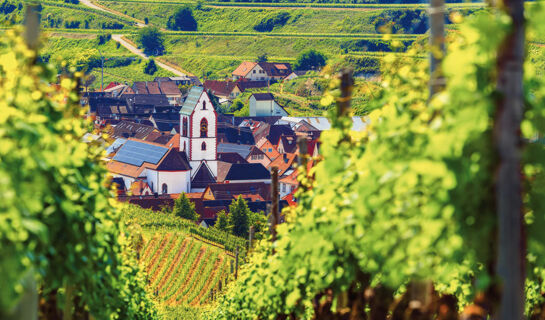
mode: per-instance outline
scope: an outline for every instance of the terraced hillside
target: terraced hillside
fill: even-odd
[[[232,255],[226,251],[190,236],[186,233],[173,231],[164,233],[159,232],[152,235],[145,243],[140,260],[148,274],[148,283],[155,296],[164,304],[170,306],[188,305],[195,306],[201,306],[210,301],[212,297],[211,293],[219,293],[230,277],[231,266],[234,262]]]

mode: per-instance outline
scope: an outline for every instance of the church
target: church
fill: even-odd
[[[202,87],[194,86],[190,91],[180,110],[180,133],[179,146],[171,145],[167,146],[132,138],[127,139],[107,164],[108,170],[114,178],[121,178],[128,191],[133,189],[132,184],[138,185],[140,190],[151,190],[151,192],[159,195],[186,192],[202,192],[210,184],[216,182],[218,169],[217,146],[217,114],[209,97]]]
[[[185,153],[190,162],[191,170],[191,192],[202,192],[208,184],[216,182],[218,170],[217,147],[217,113],[208,95],[203,87],[194,86],[191,89],[180,111],[180,151]]]

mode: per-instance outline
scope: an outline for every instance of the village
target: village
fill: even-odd
[[[99,91],[83,93],[81,102],[82,106],[89,106],[89,115],[94,120],[95,132],[86,136],[86,141],[100,141],[106,148],[106,166],[116,186],[118,200],[157,211],[173,207],[174,201],[184,194],[194,205],[199,218],[197,222],[206,227],[214,225],[220,211],[229,212],[229,205],[240,196],[246,201],[250,211],[268,214],[273,201],[271,171],[277,171],[279,209],[297,204],[295,193],[298,187],[297,172],[303,153],[309,160],[305,162],[308,170],[320,159],[320,134],[332,126],[326,117],[291,117],[271,92],[251,93],[249,100],[249,117],[241,117],[217,112],[218,105],[228,105],[244,91],[256,88],[266,88],[272,83],[289,81],[305,73],[294,72],[289,63],[257,62],[244,61],[232,73],[232,79],[222,81],[207,80],[203,83],[196,77],[158,77],[151,81],[136,81],[132,85],[112,82]],[[353,117],[353,130],[360,131],[366,126],[365,118]]]

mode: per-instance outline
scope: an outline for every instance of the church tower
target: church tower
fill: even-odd
[[[185,152],[190,162],[192,180],[199,171],[199,176],[203,175],[203,170],[208,171],[215,178],[217,178],[217,114],[209,97],[202,87],[194,86],[191,89],[180,111],[180,151]]]

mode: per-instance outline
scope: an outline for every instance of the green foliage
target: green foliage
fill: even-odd
[[[335,306],[351,286],[361,283],[359,279],[367,277],[371,286],[379,284],[401,293],[410,280],[431,279],[439,292],[455,294],[462,305],[468,303],[473,295],[486,288],[487,271],[483,266],[494,264],[496,215],[493,188],[497,162],[492,143],[493,120],[495,115],[495,71],[498,46],[509,27],[509,20],[499,12],[478,14],[459,27],[460,32],[450,46],[444,65],[448,80],[446,90],[428,101],[427,82],[427,63],[392,54],[385,57],[381,93],[371,102],[376,109],[369,114],[370,124],[363,133],[350,132],[351,119],[336,109],[329,111],[333,129],[322,133],[320,151],[324,158],[312,170],[312,182],[303,174],[299,179],[309,190],[297,192],[298,206],[284,212],[288,223],[278,226],[278,240],[273,244],[262,242],[235,284],[218,304],[210,319],[271,319],[289,317],[308,319],[313,317],[313,304],[320,293],[331,290]],[[545,147],[537,138],[545,134],[545,92],[542,80],[535,75],[531,66],[525,65],[525,111],[521,134],[531,142],[526,146],[522,167],[526,178],[524,213],[529,227],[528,260],[532,270],[527,288],[530,303],[536,303],[543,286],[545,244],[542,228],[545,222],[544,205]],[[340,100],[339,79],[333,77],[328,94],[322,99],[325,106]],[[536,21],[542,21],[545,13],[541,13]]]
[[[111,40],[111,34],[106,34],[104,35],[100,35],[97,37],[98,45],[102,45]]]
[[[270,16],[264,18],[258,23],[253,27],[254,30],[260,32],[269,32],[273,31],[277,27],[282,27],[287,23],[290,18],[290,13],[283,11],[279,12],[276,12]]]
[[[193,16],[192,10],[188,7],[184,7],[179,9],[176,13],[169,18],[167,24],[167,28],[171,30],[188,31],[197,31],[197,22]]]
[[[195,204],[188,199],[184,193],[182,193],[179,198],[175,199],[174,203],[173,214],[178,217],[186,219],[193,221],[197,221],[199,219],[199,215],[195,210]]]
[[[0,215],[1,269],[0,281],[3,287],[0,294],[0,312],[3,316],[18,300],[22,291],[21,280],[26,273],[38,278],[44,294],[57,292],[64,287],[72,287],[79,303],[98,319],[125,317],[139,319],[156,319],[155,307],[144,288],[143,275],[127,245],[125,231],[119,223],[119,212],[112,206],[113,196],[106,180],[106,170],[101,164],[102,150],[99,145],[81,141],[91,123],[83,118],[84,111],[79,104],[77,89],[78,80],[62,77],[58,88],[48,85],[57,82],[57,71],[49,65],[34,65],[38,53],[27,48],[18,30],[8,30],[2,36],[2,46],[10,49],[0,55],[0,108],[4,111],[0,121]],[[59,157],[62,153],[70,157]]]
[[[229,224],[228,217],[225,211],[223,210],[221,210],[217,215],[217,219],[215,225],[213,226],[219,230],[220,230],[228,232],[229,230]]]
[[[256,60],[256,62],[266,62],[268,61],[268,57],[266,53],[265,53],[258,55],[258,56]]]
[[[308,70],[315,69],[317,70],[326,65],[326,57],[321,53],[313,49],[310,49],[303,52],[298,56],[294,66],[295,70]]]
[[[233,200],[232,204],[229,207],[229,224],[234,235],[244,238],[248,237],[249,228],[250,224],[250,215],[252,214],[247,205],[246,201],[239,195],[237,199]]]
[[[78,4],[79,4],[79,0],[64,0],[65,3]]]
[[[140,29],[137,36],[137,40],[140,45],[143,49],[144,53],[148,55],[162,55],[164,51],[164,40],[162,35],[158,28],[154,27],[147,27]]]
[[[150,58],[144,69],[144,73],[150,75],[152,75],[156,73],[157,71],[157,67],[154,60]]]

